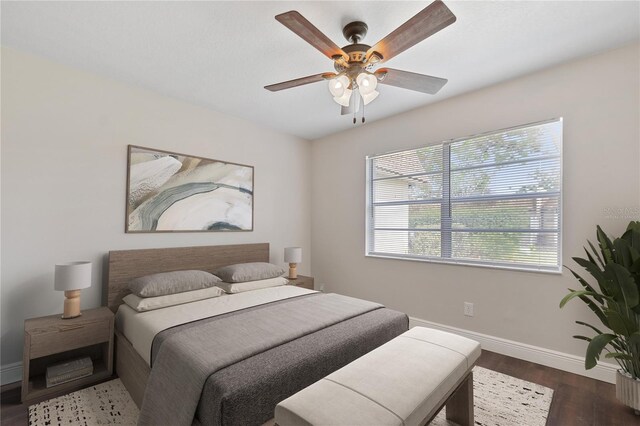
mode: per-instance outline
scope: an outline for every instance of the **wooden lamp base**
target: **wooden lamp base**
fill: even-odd
[[[81,316],[80,305],[80,290],[70,290],[64,292],[65,296],[63,314],[61,318],[64,319],[68,319],[75,318]]]
[[[289,263],[289,276],[286,278],[293,280],[297,279],[297,263]]]

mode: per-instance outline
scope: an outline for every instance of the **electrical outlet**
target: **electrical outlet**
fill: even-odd
[[[466,316],[473,317],[474,315],[474,304],[469,302],[464,302],[464,315]]]
[[[324,292],[325,287],[325,283],[320,283],[319,286],[319,288],[318,288],[320,292]]]

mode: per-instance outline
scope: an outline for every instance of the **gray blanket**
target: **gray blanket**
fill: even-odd
[[[382,308],[379,304],[334,294],[319,294],[312,297],[298,298],[231,316],[226,316],[214,321],[197,322],[178,333],[173,333],[163,341],[155,357],[142,405],[139,420],[139,425],[188,425],[192,423],[206,381],[214,373],[248,358],[359,315]]]
[[[371,311],[266,351],[223,369],[210,376],[205,385],[197,412],[197,419],[202,426],[258,426],[273,418],[275,406],[283,400],[408,330],[408,318],[405,314],[385,308]]]

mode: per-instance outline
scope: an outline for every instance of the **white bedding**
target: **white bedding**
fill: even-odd
[[[235,294],[226,295],[145,312],[137,312],[125,304],[121,304],[115,316],[116,327],[132,344],[134,348],[149,365],[152,345],[154,337],[162,331],[168,328],[196,320],[227,313],[259,305],[315,292],[315,291],[291,285],[271,287]]]

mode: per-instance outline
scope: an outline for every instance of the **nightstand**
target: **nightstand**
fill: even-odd
[[[21,398],[22,402],[35,400],[83,387],[111,376],[113,371],[114,313],[106,307],[84,310],[81,316],[73,319],[61,319],[60,315],[55,315],[25,320],[22,389]],[[90,356],[93,362],[93,375],[48,388],[45,381],[46,369],[48,365],[84,356]]]
[[[289,279],[289,284],[308,289],[313,290],[314,290],[314,278],[308,276],[298,275],[296,280]]]

